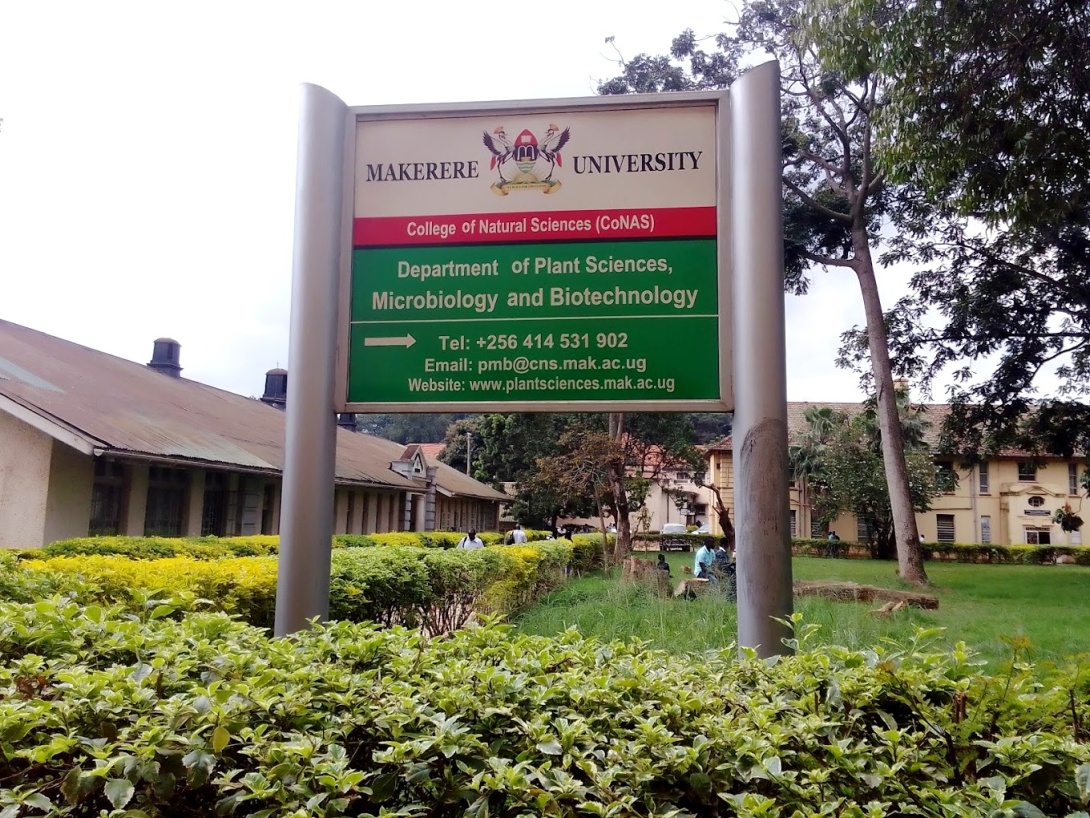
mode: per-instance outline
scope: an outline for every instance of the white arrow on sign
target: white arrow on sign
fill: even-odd
[[[403,346],[407,348],[412,346],[416,341],[410,333],[402,337],[383,337],[373,338],[369,337],[364,339],[364,347],[377,346]]]

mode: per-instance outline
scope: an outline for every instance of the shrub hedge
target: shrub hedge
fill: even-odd
[[[473,816],[842,816],[853,818],[888,816],[1082,816],[1090,795],[1087,684],[1043,688],[1022,665],[1000,678],[985,677],[961,649],[936,655],[919,644],[862,651],[825,647],[769,662],[724,651],[698,657],[674,658],[633,644],[603,644],[569,632],[558,638],[519,636],[503,626],[473,627],[431,640],[414,631],[340,622],[278,640],[219,613],[197,613],[177,622],[159,606],[139,614],[55,598],[32,604],[0,604],[0,814],[74,816]]]
[[[279,535],[255,535],[234,537],[183,537],[177,538],[155,537],[99,536],[67,539],[24,552],[32,559],[42,556],[105,555],[125,556],[135,559],[159,559],[171,557],[191,557],[197,559],[221,559],[226,557],[265,556],[277,554],[279,550]],[[334,535],[332,548],[351,548],[385,546],[399,546],[441,548],[455,548],[465,534],[457,532],[389,532],[369,535]],[[493,532],[480,532],[479,536],[487,546],[502,544],[504,535]],[[530,542],[545,540],[549,532],[533,530],[526,530]]]
[[[926,559],[967,563],[1018,564],[1048,564],[1054,562],[1057,556],[1068,555],[1074,558],[1077,564],[1090,566],[1090,546],[968,544],[926,542],[922,545]],[[791,543],[794,555],[825,556],[834,551],[837,557],[870,558],[870,551],[867,544],[849,541],[829,541],[822,539],[796,539]]]
[[[563,582],[573,549],[564,541],[471,550],[449,550],[391,545],[380,547],[335,549],[331,555],[330,618],[337,619],[418,625],[433,633],[460,627],[474,614],[488,613],[506,615],[522,609]],[[117,555],[48,556],[44,548],[36,560],[24,551],[20,568],[10,556],[0,567],[0,598],[27,601],[61,591],[87,602],[122,603],[132,608],[142,606],[149,594],[182,595],[193,602],[238,615],[251,624],[270,628],[274,620],[277,572],[276,556],[211,559],[181,556],[158,559],[138,559]]]
[[[171,557],[191,557],[197,559],[220,559],[226,557],[265,556],[278,553],[279,537],[274,535],[256,535],[250,536],[217,538],[213,537],[178,538],[154,537],[105,536],[75,538],[53,542],[41,548],[22,552],[33,558],[40,556],[109,555],[125,556],[134,559],[159,559]]]

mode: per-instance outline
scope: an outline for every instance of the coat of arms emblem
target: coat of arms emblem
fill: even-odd
[[[570,128],[550,124],[540,142],[531,130],[525,128],[512,140],[507,136],[504,126],[499,126],[491,132],[483,132],[483,143],[491,153],[490,169],[496,172],[498,178],[491,186],[492,191],[498,195],[507,195],[512,190],[540,190],[549,195],[561,187],[560,181],[553,178],[556,169],[562,166],[561,151],[570,139]]]

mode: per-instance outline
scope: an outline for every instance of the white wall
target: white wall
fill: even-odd
[[[9,548],[37,547],[44,543],[50,467],[53,439],[6,413],[0,411],[0,547]]]
[[[50,471],[48,481],[48,495],[43,543],[49,543],[64,539],[87,536],[89,528],[94,470],[93,458],[78,451],[57,440],[53,440]]]

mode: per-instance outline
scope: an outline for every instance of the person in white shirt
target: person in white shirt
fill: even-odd
[[[523,530],[521,524],[516,524],[516,525],[512,533],[512,544],[518,545],[519,544],[523,544],[527,542],[527,535]]]
[[[463,537],[458,546],[458,548],[467,549],[479,549],[484,548],[484,544],[482,540],[478,538],[475,529],[470,528],[467,533],[467,535]]]

